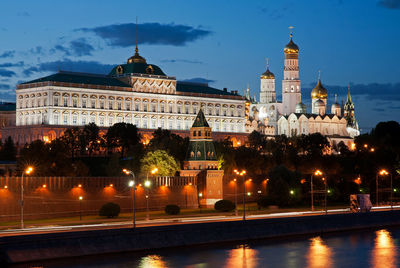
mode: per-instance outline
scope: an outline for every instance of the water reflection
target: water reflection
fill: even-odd
[[[147,256],[146,256],[141,259],[138,267],[143,268],[166,268],[168,267],[166,262],[162,260],[162,257],[158,255],[149,255]]]
[[[257,257],[258,253],[257,250],[252,249],[247,246],[249,245],[242,245],[238,248],[230,250],[228,259],[227,260],[225,266],[227,268],[234,268],[238,267],[243,268],[248,268],[257,267],[258,263],[258,259]]]
[[[396,259],[397,255],[395,244],[393,239],[389,231],[385,230],[376,231],[376,235],[374,247],[372,251],[372,263],[373,267],[385,267],[389,268],[393,267],[397,267],[397,263]]]
[[[311,241],[308,254],[307,257],[308,267],[313,268],[326,268],[333,267],[332,256],[332,251],[323,241],[320,237],[316,237],[309,240],[311,240]]]

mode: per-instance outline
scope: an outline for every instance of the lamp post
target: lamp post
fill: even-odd
[[[200,192],[198,195],[198,201],[199,205],[200,213],[202,213],[201,203],[200,202],[200,198],[204,197],[202,196],[204,195]]]
[[[150,218],[149,217],[149,189],[151,185],[151,181],[148,180],[148,172],[147,174],[147,178],[145,182],[144,181],[144,185],[146,189],[146,197],[145,195],[146,201],[146,220],[147,222]],[[149,172],[153,175],[157,173],[158,172],[158,168],[156,167]]]
[[[378,205],[378,175],[384,176],[389,175],[390,175],[390,192],[391,206],[391,210],[393,210],[393,189],[392,178],[392,174],[387,171],[388,170],[383,169],[378,172],[376,176],[376,195],[377,201],[376,205]]]
[[[80,222],[82,219],[82,204],[83,196],[79,196],[79,200],[80,210]]]
[[[311,188],[311,210],[314,211],[314,205],[313,200],[314,202],[314,198],[313,193],[314,195],[313,188],[313,178],[314,174],[316,176],[324,174],[319,170],[316,170],[315,172],[311,174],[310,186]]]
[[[243,221],[247,220],[246,219],[245,212],[246,209],[245,208],[245,180],[244,175],[247,173],[245,172],[247,171],[243,170],[239,172],[238,170],[234,170],[234,172],[238,175],[243,177],[243,205]]]
[[[235,216],[238,216],[238,211],[237,204],[238,206],[237,201],[237,180],[236,178],[232,181],[234,181],[235,187]]]
[[[24,229],[24,174],[28,175],[33,172],[33,167],[29,166],[23,171],[25,172],[22,173],[20,186],[21,190],[21,199],[20,203],[21,203],[20,227],[22,229]]]
[[[134,171],[126,170],[128,169],[123,169],[123,172],[127,175],[131,175],[133,179],[129,182],[129,186],[133,188],[132,198],[133,208],[133,229],[137,228],[136,227],[135,214],[135,189],[136,191],[135,182],[135,176],[133,172]]]
[[[324,201],[325,205],[325,213],[327,216],[327,180],[326,178],[322,178],[322,179],[324,182],[324,189],[325,187],[324,191],[325,203]]]

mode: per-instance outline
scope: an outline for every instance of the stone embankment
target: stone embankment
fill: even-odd
[[[274,238],[301,235],[308,235],[332,232],[385,227],[400,225],[400,211],[383,211],[370,213],[324,215],[280,218],[239,221],[213,222],[150,227],[141,227],[134,230],[127,228],[103,230],[65,232],[29,235],[10,236],[0,237],[0,258],[3,263],[16,263],[50,259],[63,258],[113,253],[144,250],[227,242]]]

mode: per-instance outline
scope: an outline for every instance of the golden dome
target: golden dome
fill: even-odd
[[[275,77],[273,73],[269,71],[269,68],[267,67],[266,73],[265,71],[261,76],[261,79],[275,79]]]
[[[315,88],[311,91],[311,95],[312,99],[327,99],[328,95],[328,93],[327,89],[324,88],[321,82],[320,76],[319,74],[319,79],[317,84]]]
[[[273,73],[269,71],[269,60],[267,57],[267,70],[261,75],[261,79],[275,79],[275,77]]]
[[[286,45],[284,49],[284,53],[291,54],[299,53],[299,47],[293,42],[292,37],[292,32],[290,35],[290,42]]]
[[[130,57],[127,62],[127,64],[134,63],[143,63],[147,64],[146,60],[144,59],[146,58],[141,57],[138,52],[138,47],[136,46],[135,52],[134,56]]]

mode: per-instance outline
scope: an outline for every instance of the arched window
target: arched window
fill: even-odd
[[[198,136],[201,136],[201,131],[198,131]]]
[[[195,155],[193,151],[190,153],[190,157],[194,157]]]
[[[201,157],[201,152],[199,150],[197,153],[197,157]]]

